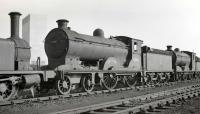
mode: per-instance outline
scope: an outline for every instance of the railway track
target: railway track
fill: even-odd
[[[176,91],[178,91],[173,88],[177,88],[184,87],[192,85],[199,84],[199,80],[187,80],[189,81],[164,83],[152,86],[152,85],[139,86],[135,88],[119,88],[111,91],[107,90],[93,91],[95,92],[87,93],[77,93],[66,95],[56,95],[43,97],[24,99],[15,100],[3,102],[0,102],[0,113],[11,114],[16,114],[20,113],[27,114],[25,113],[36,114],[41,114],[48,113],[48,114],[53,112],[58,113],[64,113],[68,114],[81,113],[79,114],[86,113],[90,113],[88,114],[95,113],[110,113],[109,110],[117,108],[120,108],[120,110],[123,111],[121,108],[125,109],[129,109],[128,105],[132,106],[137,104],[128,104],[126,106],[126,107],[115,107],[114,104],[116,103],[116,106],[118,106],[118,103],[123,102],[123,104],[127,103],[139,103],[136,105],[143,103],[148,103],[144,101],[148,101],[149,104],[154,98],[154,101],[160,97],[161,98],[165,98],[161,95],[169,93],[169,91],[164,91],[166,92],[162,93],[163,90],[167,90],[174,89],[174,93]],[[144,100],[146,94],[149,94],[149,98],[148,96],[146,100]],[[159,97],[155,98],[156,94],[158,95],[157,92],[159,92]],[[78,108],[80,106],[81,110],[73,111]],[[108,102],[109,101],[117,101],[113,103]],[[127,102],[125,98],[130,98]],[[85,106],[89,106],[88,110]],[[173,97],[173,95],[169,96],[167,97]],[[137,98],[141,98],[142,99],[137,99]],[[71,112],[67,112],[70,111],[71,109]],[[188,90],[189,92],[189,87]],[[108,112],[105,111],[107,110]]]
[[[162,107],[170,107],[171,104],[175,104],[179,101],[196,96],[200,95],[200,84],[194,84],[196,85],[192,85],[164,91],[144,95],[131,98],[122,99],[120,100],[103,103],[87,106],[71,109],[64,110],[52,113],[50,114],[123,114],[128,113],[126,114],[131,114],[139,112],[151,111],[150,112],[154,111],[154,109],[159,110],[163,110],[164,108]]]
[[[75,93],[64,95],[56,95],[41,97],[32,98],[24,99],[20,99],[5,101],[0,101],[0,106],[4,106],[11,105],[20,104],[28,102],[28,103],[33,102],[38,102],[45,101],[56,100],[66,98],[71,98],[76,97],[87,96],[97,94],[102,94],[115,92],[126,91],[135,89],[139,91],[147,89],[149,89],[162,86],[169,86],[176,85],[178,83],[185,83],[183,82],[168,82],[170,83],[165,83],[154,85],[149,85],[137,86],[134,88],[127,87],[125,88],[119,88],[111,90],[103,90],[95,91],[88,93],[87,92]]]

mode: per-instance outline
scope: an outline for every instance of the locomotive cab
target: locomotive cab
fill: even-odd
[[[139,71],[142,69],[141,64],[141,48],[143,41],[138,39],[134,39],[129,37],[123,36],[118,36],[113,38],[117,38],[115,39],[121,41],[124,43],[128,46],[128,53],[126,58],[126,62],[124,64],[124,68],[125,66],[128,70]]]

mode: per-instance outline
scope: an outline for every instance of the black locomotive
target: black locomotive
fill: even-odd
[[[42,83],[48,79],[46,74],[50,74],[47,76],[53,76],[55,75],[54,71],[33,71],[30,65],[30,58],[31,56],[29,43],[19,37],[19,23],[20,15],[22,15],[18,12],[12,12],[10,13],[9,13],[11,20],[11,37],[6,39],[0,39],[0,53],[1,51],[0,58],[0,100],[8,100],[14,97],[20,89],[21,90],[28,89],[35,86],[39,86]]]
[[[172,51],[172,46],[168,46],[167,50],[154,49],[147,46],[142,46],[143,41],[141,40],[123,36],[119,36],[107,38],[104,38],[104,33],[102,29],[97,29],[93,32],[93,36],[78,33],[70,29],[67,25],[69,21],[64,19],[57,21],[59,27],[50,31],[46,37],[44,46],[46,54],[48,58],[48,65],[44,67],[43,66],[41,71],[33,71],[29,65],[30,59],[30,47],[27,42],[19,38],[19,19],[20,13],[16,12],[10,13],[11,19],[11,38],[0,40],[0,49],[2,54],[0,56],[1,60],[0,65],[0,95],[3,100],[7,100],[12,98],[16,94],[18,90],[22,90],[28,88],[35,88],[39,91],[46,89],[57,89],[59,94],[68,94],[71,90],[75,90],[82,87],[84,91],[91,92],[97,84],[102,86],[102,87],[110,90],[116,88],[119,82],[128,87],[134,87],[140,84],[152,84],[165,83],[171,81],[191,80],[200,77],[200,59],[193,52],[181,51],[177,48]]]

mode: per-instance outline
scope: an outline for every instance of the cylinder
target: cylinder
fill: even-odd
[[[28,88],[32,87],[32,86],[40,83],[41,81],[41,79],[39,75],[38,74],[34,74],[32,75],[24,75],[23,78],[23,86],[24,88]]]
[[[56,21],[58,25],[58,28],[65,29],[67,29],[67,24],[68,26],[69,21],[65,19],[61,19]]]
[[[20,15],[22,15],[18,12],[12,12],[10,13],[9,13],[11,21],[11,38],[19,38],[19,23]]]

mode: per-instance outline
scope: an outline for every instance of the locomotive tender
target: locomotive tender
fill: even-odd
[[[58,20],[58,28],[52,29],[46,37],[44,46],[46,54],[48,58],[48,65],[44,67],[43,66],[41,71],[33,71],[30,66],[30,47],[28,43],[19,37],[19,18],[21,14],[17,12],[10,12],[11,21],[11,38],[0,40],[0,50],[2,54],[0,56],[0,98],[3,100],[8,100],[14,97],[18,90],[33,88],[37,88],[38,92],[44,89],[57,89],[59,94],[68,94],[71,90],[75,90],[82,87],[84,91],[90,92],[94,89],[95,85],[101,85],[102,87],[110,90],[116,88],[119,82],[129,87],[134,87],[138,84],[154,84],[180,80],[193,79],[200,76],[200,60],[193,52],[181,51],[178,49],[172,50],[172,46],[168,46],[167,50],[154,49],[147,46],[142,46],[143,41],[141,40],[123,36],[119,36],[107,38],[104,38],[104,33],[102,29],[97,29],[93,32],[93,36],[78,33],[70,29],[67,25],[69,21],[64,19]]]

